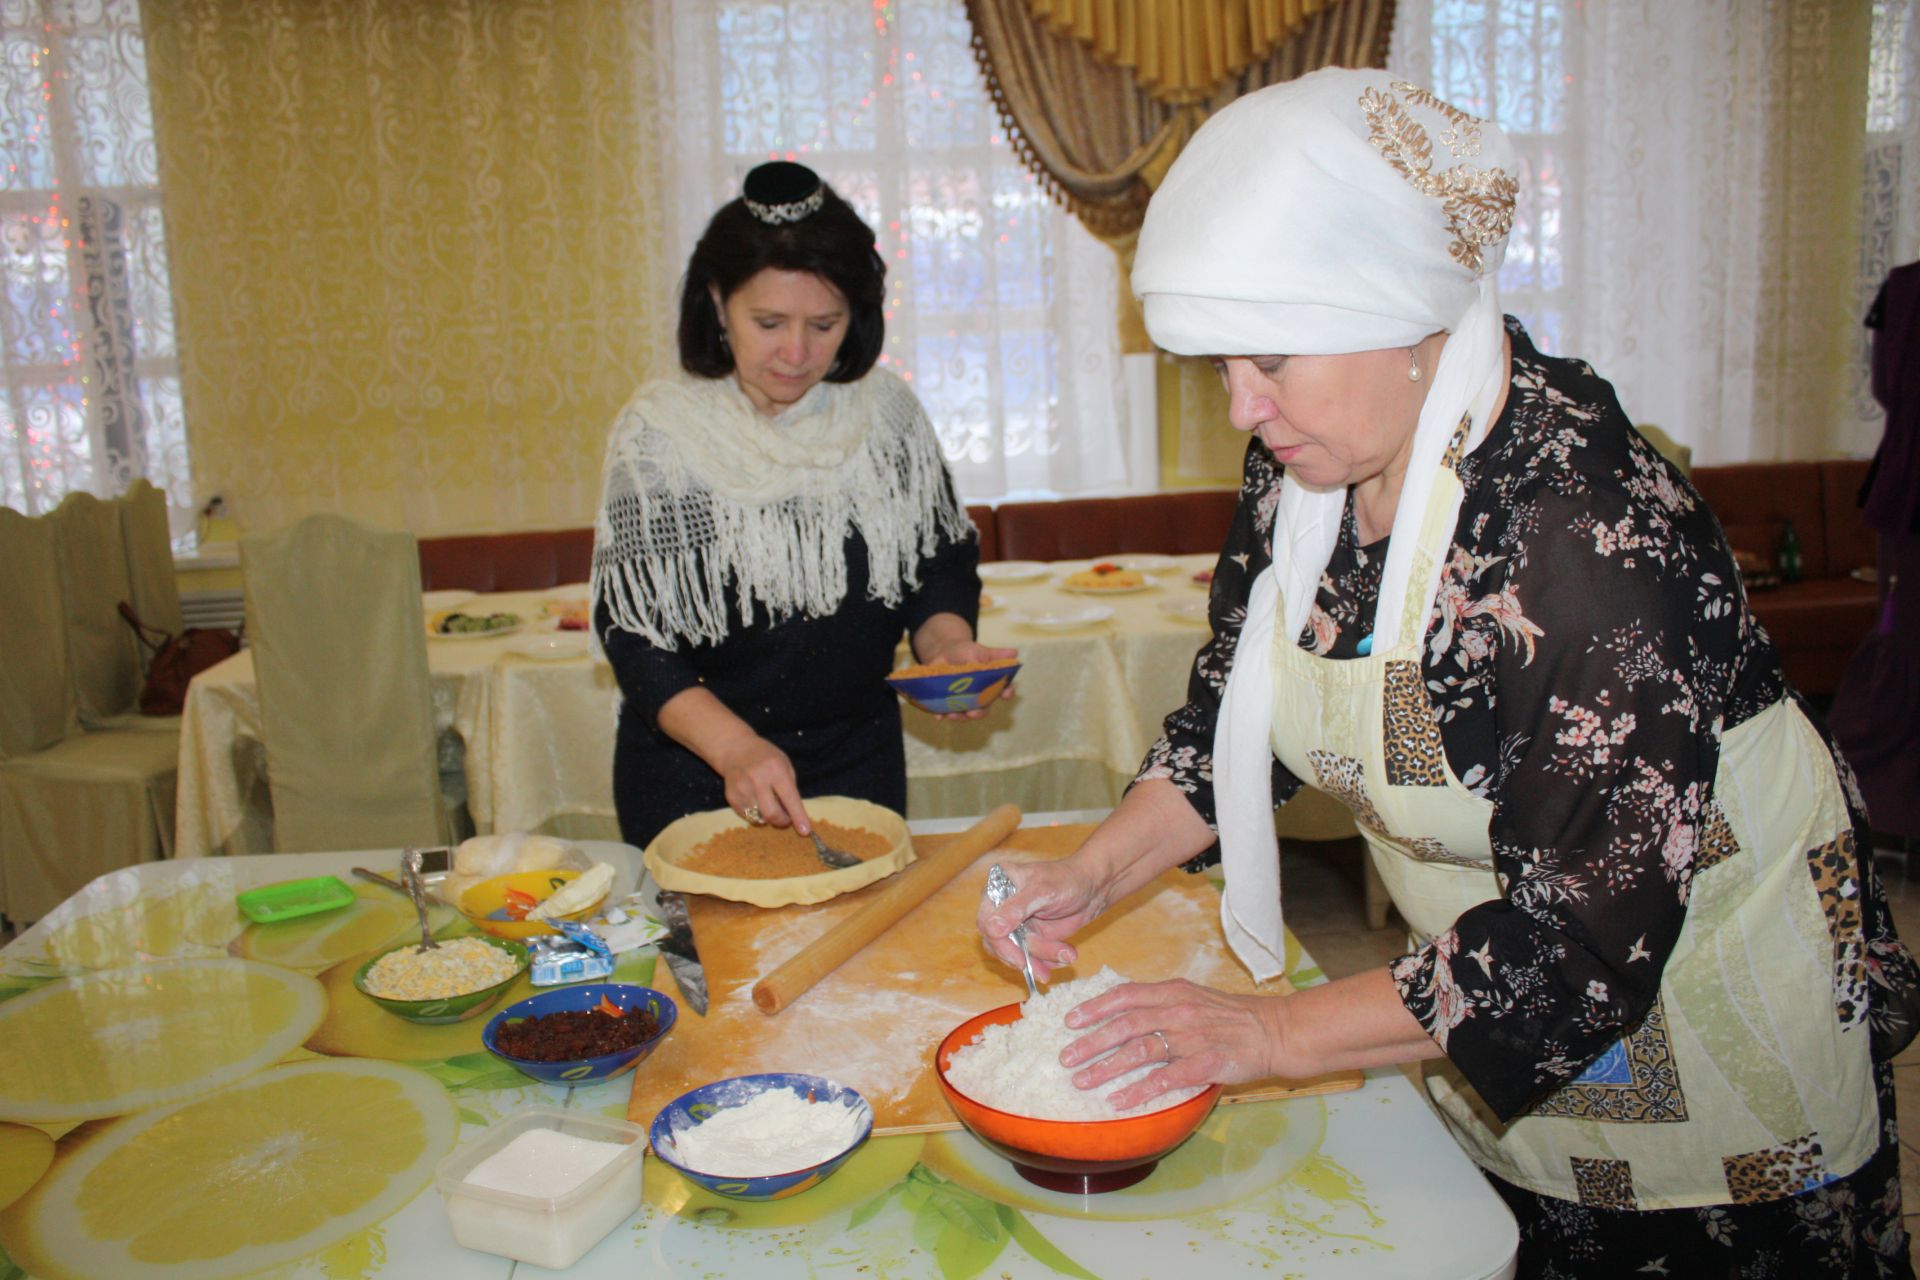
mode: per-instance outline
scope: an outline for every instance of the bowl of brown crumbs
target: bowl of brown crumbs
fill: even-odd
[[[353,977],[356,988],[388,1012],[411,1022],[433,1025],[457,1022],[472,1018],[495,1004],[531,964],[526,947],[512,940],[475,935],[441,941],[431,950],[416,942],[386,949],[362,964]]]
[[[644,852],[643,861],[657,884],[666,889],[716,896],[766,907],[821,902],[872,883],[905,867],[914,854],[904,818],[884,807],[846,796],[808,797],[805,803],[813,828],[827,845],[859,858],[858,865],[830,869],[819,857],[811,840],[788,827],[749,824],[732,810],[716,810],[686,816],[664,828]]]
[[[1000,696],[1020,669],[1021,664],[1016,661],[1001,659],[980,662],[917,664],[897,669],[887,677],[887,683],[898,693],[923,710],[933,714],[951,714],[968,712],[988,705]]]

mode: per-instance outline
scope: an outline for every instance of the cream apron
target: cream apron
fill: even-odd
[[[1792,701],[1783,701],[1724,735],[1711,806],[1695,851],[1688,914],[1649,1015],[1582,1074],[1503,1125],[1447,1060],[1426,1064],[1428,1093],[1463,1146],[1486,1170],[1534,1192],[1611,1209],[1651,1209],[1766,1200],[1806,1190],[1858,1169],[1879,1143],[1870,1067],[1856,849],[1831,756]],[[1274,641],[1272,740],[1275,754],[1294,775],[1349,805],[1396,907],[1421,943],[1444,935],[1464,910],[1500,895],[1487,832],[1493,804],[1467,791],[1449,768],[1423,685],[1420,644],[1435,595],[1437,558],[1447,556],[1461,484],[1445,469],[1430,491],[1398,635],[1375,638],[1371,655],[1342,661],[1315,657],[1277,626]]]

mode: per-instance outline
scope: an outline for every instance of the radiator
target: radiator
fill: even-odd
[[[181,605],[185,627],[192,628],[221,628],[238,629],[242,624],[244,616],[243,594],[239,587],[219,590],[201,590],[184,592],[181,596]]]

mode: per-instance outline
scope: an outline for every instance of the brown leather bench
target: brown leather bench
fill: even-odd
[[[1014,560],[1076,559],[1130,552],[1172,554],[1217,553],[1224,543],[1238,496],[1236,489],[1181,491],[1147,495],[1001,504],[995,512],[999,557]]]
[[[1876,622],[1878,587],[1851,576],[1855,570],[1876,565],[1877,539],[1862,520],[1856,497],[1869,465],[1865,460],[1744,464],[1696,468],[1690,478],[1721,523],[1733,547],[1773,563],[1786,522],[1791,519],[1802,547],[1803,578],[1798,582],[1765,587],[1749,583],[1749,598],[1754,614],[1779,648],[1787,677],[1803,694],[1831,696],[1849,659]]]
[[[966,509],[980,535],[980,561],[1001,559],[997,533],[997,515],[993,506],[982,505],[969,505]]]
[[[419,544],[423,591],[462,588],[482,592],[534,590],[589,580],[594,536],[592,527],[570,529],[422,538]]]

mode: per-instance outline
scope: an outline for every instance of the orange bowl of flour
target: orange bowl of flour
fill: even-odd
[[[1012,1162],[1022,1177],[1042,1187],[1070,1194],[1090,1194],[1127,1187],[1147,1177],[1160,1159],[1184,1142],[1209,1115],[1224,1089],[1218,1083],[1161,1109],[1107,1119],[1046,1119],[987,1104],[955,1084],[950,1075],[955,1054],[979,1041],[991,1027],[1009,1027],[1022,1021],[1027,1005],[1009,1004],[978,1015],[959,1025],[943,1039],[934,1056],[940,1089],[959,1120],[984,1143]]]

